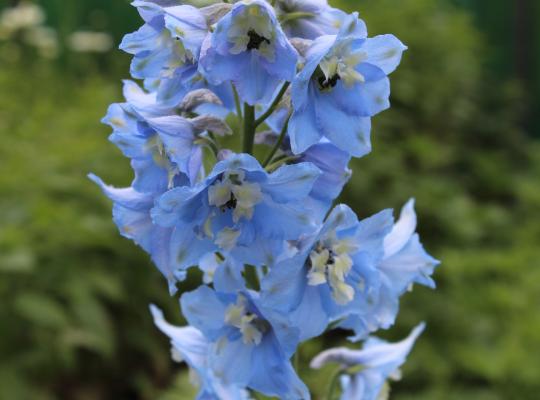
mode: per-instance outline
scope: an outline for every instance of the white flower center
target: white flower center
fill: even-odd
[[[338,80],[343,80],[346,86],[350,87],[356,83],[361,83],[365,82],[365,77],[355,69],[358,65],[367,60],[368,56],[366,52],[361,50],[351,51],[351,40],[347,40],[333,47],[332,51],[323,58],[319,66],[325,77],[319,79],[320,86],[324,89],[335,86]]]
[[[255,205],[262,201],[262,194],[260,186],[255,183],[250,183],[245,181],[245,173],[242,171],[230,171],[225,173],[222,179],[215,182],[208,190],[209,204],[218,208],[223,213],[229,210],[233,210],[233,221],[236,223],[243,217],[250,221],[253,215]]]
[[[353,264],[350,254],[356,252],[357,247],[351,240],[345,239],[338,239],[334,233],[319,241],[310,254],[310,261],[311,267],[308,273],[308,284],[314,286],[325,284],[330,286],[334,300],[339,304],[346,304],[354,299],[354,288],[346,282],[346,278]]]
[[[267,328],[266,321],[260,319],[257,315],[249,312],[246,308],[246,301],[243,296],[239,296],[237,303],[229,306],[225,315],[225,323],[239,329],[239,330],[242,335],[242,339],[245,344],[252,344],[259,345]]]
[[[247,4],[241,14],[237,16],[235,21],[227,33],[228,40],[234,45],[230,51],[233,54],[239,54],[246,51],[257,51],[263,56],[270,61],[275,60],[275,52],[272,44],[276,33],[270,19],[267,14],[261,11],[261,7],[256,4]]]

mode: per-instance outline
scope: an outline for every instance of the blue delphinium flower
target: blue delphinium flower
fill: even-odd
[[[216,124],[217,119],[206,117],[199,117],[189,120],[178,115],[170,116],[166,115],[177,111],[155,103],[155,94],[146,93],[131,81],[125,81],[124,86],[124,95],[128,101],[124,103],[111,105],[103,122],[114,128],[110,138],[130,160],[136,176],[130,188],[118,189],[104,184],[102,180],[93,175],[89,177],[100,186],[107,197],[113,201],[113,218],[123,236],[131,239],[149,253],[153,261],[167,279],[171,292],[176,292],[175,283],[185,277],[185,271],[178,269],[169,257],[170,241],[173,229],[153,224],[150,212],[154,205],[155,200],[171,188],[187,186],[195,182],[202,171],[202,146],[196,142],[206,123]]]
[[[205,78],[198,72],[198,60],[204,39],[209,33],[208,23],[202,11],[190,5],[180,5],[167,7],[148,1],[136,1],[132,3],[137,8],[146,23],[137,31],[125,36],[120,46],[122,50],[134,55],[131,67],[131,73],[134,78],[145,79],[147,88],[153,87],[157,92],[157,100],[168,106],[176,106],[191,89],[208,88],[218,95],[225,105],[232,108],[233,104],[233,99],[230,85],[209,85]]]
[[[176,283],[185,279],[186,274],[184,270],[177,269],[174,263],[169,262],[169,243],[172,232],[172,228],[165,228],[153,224],[150,213],[159,192],[138,192],[131,187],[127,188],[116,188],[107,185],[97,176],[90,174],[90,179],[100,186],[106,196],[113,201],[113,219],[122,235],[132,240],[150,255],[154,263],[168,281],[171,294],[176,292]],[[183,183],[188,184],[188,178],[184,175]]]
[[[410,199],[403,207],[399,219],[390,232],[384,239],[384,255],[377,265],[377,269],[380,274],[380,286],[376,295],[371,300],[370,318],[381,328],[386,329],[393,325],[399,310],[399,297],[417,283],[434,289],[435,284],[431,276],[439,262],[428,254],[420,243],[418,234],[415,233],[417,220],[414,208],[414,200]],[[351,314],[339,325],[344,328],[354,329],[355,333],[351,340],[363,339],[364,333],[362,328],[366,322],[359,315]]]
[[[210,344],[201,332],[195,328],[190,326],[186,327],[177,327],[168,323],[164,318],[162,311],[155,306],[151,305],[150,309],[156,325],[162,332],[170,338],[172,355],[173,359],[178,362],[185,362],[195,374],[196,384],[199,388],[199,392],[196,400],[249,400],[249,395],[245,389],[234,385],[226,385],[212,373],[208,359]]]
[[[132,185],[139,192],[162,192],[174,185],[180,173],[178,166],[171,162],[156,131],[149,126],[142,113],[137,112],[140,108],[129,102],[111,105],[103,121],[114,129],[109,139],[120,148],[124,155],[132,160],[131,164],[135,172],[135,178]],[[127,81],[124,86],[124,91],[126,98],[131,99],[135,97],[135,104],[148,101],[144,93],[139,89],[135,83]],[[143,112],[153,114],[155,110],[146,107]]]
[[[324,136],[341,149],[357,157],[363,156],[371,150],[370,137],[370,117],[389,107],[390,86],[387,76],[396,68],[406,47],[392,35],[385,35],[369,38],[364,24],[355,13],[347,17],[337,35],[327,35],[317,38],[307,52],[305,66],[292,83],[292,102],[294,111],[289,124],[289,132],[293,152],[298,154],[317,142]]]
[[[345,205],[338,205],[331,213],[319,231],[300,245],[302,248],[298,255],[274,267],[262,282],[263,298],[272,306],[290,313],[302,328],[303,341],[322,333],[329,322],[346,316],[351,313],[363,315],[370,309],[369,300],[378,287],[380,278],[376,266],[383,253],[383,238],[389,233],[393,223],[391,211],[387,210],[360,222],[353,211]]]
[[[377,329],[390,327],[395,321],[401,296],[415,283],[435,287],[431,276],[438,262],[425,252],[416,232],[416,216],[412,199],[404,207],[396,224],[389,209],[361,221],[349,207],[340,204],[329,211],[350,177],[349,161],[370,152],[371,117],[389,107],[389,75],[398,65],[406,47],[391,34],[367,38],[367,29],[356,13],[349,15],[328,5],[328,0],[237,0],[196,7],[174,0],[137,0],[133,2],[145,23],[139,30],[124,37],[120,48],[133,55],[131,75],[142,80],[144,90],[131,80],[124,83],[125,102],[111,105],[103,122],[114,128],[110,138],[130,160],[135,176],[130,188],[113,188],[94,175],[89,176],[113,202],[113,218],[121,233],[144,249],[168,281],[171,295],[177,291],[176,284],[186,278],[188,269],[196,266],[202,273],[202,285],[180,297],[181,310],[191,326],[182,328],[169,325],[158,308],[150,306],[155,323],[171,340],[174,360],[184,360],[199,381],[199,400],[248,400],[251,391],[282,399],[309,400],[310,394],[289,361],[300,343],[318,335],[330,327],[352,330],[352,341],[361,340]],[[403,343],[389,344],[373,338],[367,340],[363,350],[333,349],[322,353],[311,363],[316,369],[333,360],[341,363],[342,400],[374,400],[384,392],[386,379],[394,377],[424,327],[420,324]],[[233,132],[228,126],[243,128],[243,154],[221,146],[222,136]],[[262,164],[254,157],[254,144],[271,146]],[[263,124],[271,130],[261,133]]]
[[[433,282],[430,276],[438,262],[426,253],[419,241],[418,235],[414,233],[416,222],[412,200],[405,205],[398,222],[394,226],[390,209],[360,222],[348,207],[341,205],[334,209],[319,232],[301,244],[302,249],[298,255],[275,266],[263,282],[263,297],[275,307],[292,313],[303,327],[304,340],[319,335],[330,321],[340,320],[339,327],[355,331],[351,340],[363,339],[366,335],[380,328],[388,328],[394,323],[398,310],[400,296],[415,282],[432,287]]]
[[[400,380],[399,369],[412,349],[413,345],[426,326],[421,322],[406,339],[397,343],[389,343],[376,338],[371,338],[366,341],[362,350],[353,350],[346,348],[335,348],[324,351],[312,360],[310,367],[318,369],[329,363],[339,363],[344,370],[344,374],[341,378],[342,394],[340,400],[378,400],[381,393],[385,391],[385,384],[388,379]],[[360,371],[347,373],[347,368],[353,368],[360,367]]]
[[[232,384],[253,389],[270,396],[276,396],[282,399],[310,399],[309,392],[294,370],[289,360],[296,349],[299,339],[298,329],[285,316],[265,307],[258,297],[258,293],[245,291],[234,295],[217,293],[205,285],[182,295],[181,302],[182,311],[190,324],[202,332],[210,343],[209,367],[214,375],[220,378],[224,384]]]
[[[274,91],[282,81],[292,81],[295,74],[298,54],[289,42],[278,22],[273,9],[265,0],[243,0],[236,3],[230,12],[218,22],[213,33],[205,39],[200,60],[200,69],[204,76],[213,84],[217,85],[226,82],[234,83],[242,100],[251,105],[269,102]]]
[[[340,10],[329,6],[327,0],[277,0],[275,5],[277,14],[279,18],[284,31],[291,38],[299,38],[313,40],[320,36],[336,34],[339,30],[342,22],[345,18],[347,14]]]
[[[186,268],[196,264],[203,255],[211,251],[234,252],[238,248],[250,248],[260,241],[276,243],[278,248],[287,240],[295,240],[302,235],[311,233],[316,228],[317,216],[301,203],[308,195],[320,172],[313,164],[307,163],[283,166],[271,174],[266,172],[255,158],[246,154],[238,154],[218,163],[205,180],[192,187],[181,187],[170,190],[159,198],[152,212],[155,223],[164,227],[173,227],[174,231],[171,246],[170,253],[178,268]],[[240,257],[239,262],[271,265],[278,254],[273,253],[275,247],[268,245],[272,252],[259,254],[249,251],[253,259],[245,260]]]

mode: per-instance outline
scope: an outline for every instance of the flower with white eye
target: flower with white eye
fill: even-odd
[[[339,32],[335,35],[320,36],[313,41],[305,56],[306,60],[303,68],[292,83],[291,95],[293,110],[289,125],[289,134],[293,153],[299,154],[316,144],[324,137],[342,150],[356,157],[361,157],[371,151],[370,136],[370,118],[389,107],[390,84],[387,75],[397,68],[406,47],[392,35],[383,35],[367,39],[367,29],[356,13],[345,18]]]
[[[284,399],[310,399],[309,391],[293,369],[289,359],[296,350],[299,340],[299,332],[294,323],[286,315],[266,307],[256,292],[248,291],[241,291],[234,294],[226,294],[217,292],[207,286],[201,286],[195,290],[182,295],[181,302],[182,312],[190,324],[201,332],[210,344],[208,357],[212,361],[208,366],[212,374],[226,384],[247,387],[273,397]],[[271,379],[267,378],[271,373]]]
[[[219,84],[229,81],[235,85],[242,100],[250,105],[269,102],[280,83],[284,81],[292,81],[296,72],[296,66],[298,55],[282,30],[273,9],[265,0],[244,0],[236,3],[228,14],[223,17],[216,25],[214,32],[205,40],[200,60],[200,70],[206,79],[213,84]]]

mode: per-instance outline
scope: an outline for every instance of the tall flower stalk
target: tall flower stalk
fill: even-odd
[[[326,350],[310,363],[314,369],[333,361],[337,370],[329,386],[327,398],[367,400],[381,398],[424,327],[419,325],[405,341],[391,345],[368,335],[394,325],[401,296],[416,283],[434,288],[431,276],[438,262],[424,251],[417,234],[414,201],[407,202],[396,222],[390,209],[361,221],[346,204],[333,204],[350,177],[349,160],[370,153],[371,117],[389,107],[390,85],[388,75],[398,67],[405,47],[393,34],[369,38],[366,26],[357,13],[347,14],[328,5],[325,0],[246,0],[219,3],[199,8],[173,0],[133,1],[145,23],[139,30],[126,36],[120,48],[133,55],[131,75],[141,83],[124,82],[125,102],[112,105],[103,121],[114,129],[110,139],[130,159],[135,176],[131,187],[118,189],[107,185],[97,176],[90,176],[113,202],[113,218],[120,232],[146,251],[167,281],[171,296],[193,267],[205,273],[198,289],[180,295],[181,311],[190,325],[182,328],[169,325],[155,306],[150,307],[158,328],[170,338],[175,361],[184,360],[198,378],[199,399],[248,399],[262,394],[283,399],[310,399],[310,392],[296,370],[298,345],[334,329],[350,330],[352,343],[365,339],[363,351],[343,348]],[[221,148],[222,135],[242,135],[241,149]],[[238,132],[227,126],[230,115],[237,119]]]

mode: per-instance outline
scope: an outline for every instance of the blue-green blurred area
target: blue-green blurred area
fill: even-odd
[[[540,95],[540,3],[534,0],[342,0],[337,6],[360,11],[372,34],[394,33],[410,47],[399,70],[392,77],[392,109],[374,118],[374,153],[353,163],[354,175],[342,198],[363,217],[386,207],[398,208],[411,196],[416,197],[421,235],[428,250],[443,262],[436,274],[437,292],[418,287],[404,297],[397,327],[380,335],[391,340],[402,337],[422,319],[429,325],[403,370],[403,380],[393,384],[393,399],[460,400],[538,399],[540,389],[540,110],[538,106]],[[26,20],[0,19],[0,319],[0,399],[189,399],[194,395],[186,370],[170,361],[168,341],[154,328],[147,308],[150,302],[163,307],[169,319],[182,324],[176,299],[168,297],[166,284],[141,250],[119,236],[110,218],[110,204],[84,176],[91,170],[117,186],[130,183],[130,165],[107,139],[109,129],[99,123],[109,103],[121,100],[121,79],[128,77],[129,57],[115,49],[123,34],[137,29],[141,20],[126,0],[39,0],[43,15],[29,15]],[[320,349],[343,341],[339,333],[302,346],[300,359],[305,363]],[[330,371],[318,375],[305,369],[301,372],[319,399]],[[21,2],[0,0],[2,11]]]

